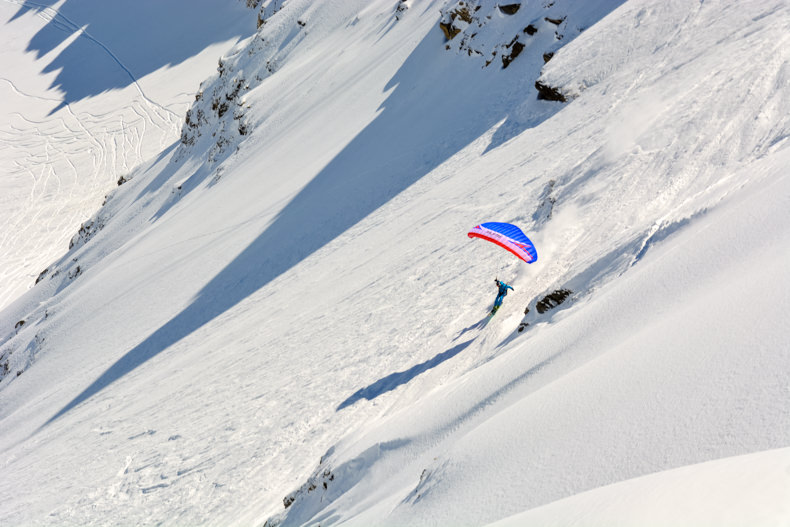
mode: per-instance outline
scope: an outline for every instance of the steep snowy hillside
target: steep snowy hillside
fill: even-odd
[[[109,3],[102,0],[86,0],[61,2],[6,0],[0,2],[0,72],[0,226],[0,309],[33,286],[37,277],[51,262],[66,253],[71,238],[102,203],[104,195],[143,162],[151,158],[177,139],[185,112],[200,82],[215,69],[218,57],[240,38],[254,32],[255,26],[244,3],[203,0],[191,2],[188,10],[181,4],[143,0],[130,3]]]
[[[786,309],[790,307],[790,147],[790,9],[783,0],[533,2],[348,0],[248,2],[259,29],[221,58],[217,73],[204,81],[185,117],[179,138],[110,194],[68,254],[50,266],[37,285],[0,313],[0,483],[2,524],[458,525],[571,523],[580,517],[607,524],[643,523],[642,511],[673,508],[677,523],[716,522],[715,507],[726,502],[734,517],[774,525],[789,520],[783,500],[790,475],[765,467],[786,461],[790,429]],[[466,238],[468,229],[485,220],[521,225],[538,247],[539,261],[529,266],[492,244]],[[742,490],[739,481],[766,481],[762,504],[730,502]],[[514,286],[500,312],[488,319],[497,275]],[[669,493],[674,481],[709,486],[715,477],[719,486],[709,494]],[[618,503],[618,495],[640,497],[639,506]]]
[[[532,525],[555,526],[626,525],[692,525],[697,526],[746,525],[781,525],[788,518],[787,497],[790,493],[790,483],[786,472],[790,459],[790,450],[786,448],[718,460],[659,473],[597,489],[516,515],[491,525],[497,527]]]

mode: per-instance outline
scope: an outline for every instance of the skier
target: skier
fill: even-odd
[[[491,315],[495,314],[502,304],[504,298],[507,294],[507,289],[514,290],[511,286],[505,283],[498,280],[498,278],[495,278],[495,282],[498,288],[498,293],[492,310]]]

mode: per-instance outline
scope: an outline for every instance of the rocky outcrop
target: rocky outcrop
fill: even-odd
[[[69,248],[70,250],[76,247],[82,246],[86,243],[106,225],[102,216],[97,215],[81,224],[79,231],[74,235],[70,241]]]
[[[217,165],[236,150],[239,145],[252,130],[253,124],[247,117],[248,106],[245,95],[278,70],[280,61],[308,34],[309,20],[305,14],[310,4],[294,4],[295,9],[284,9],[289,3],[285,0],[247,0],[247,5],[256,11],[258,29],[255,36],[219,60],[216,74],[202,83],[191,108],[187,111],[181,134],[180,146],[175,156],[176,162],[198,151],[210,164]],[[398,5],[405,10],[407,2],[403,1]]]
[[[444,46],[447,51],[453,51],[480,61],[482,68],[501,63],[501,69],[513,68],[513,63],[527,63],[526,68],[532,69],[538,100],[566,102],[571,98],[561,88],[552,86],[540,79],[540,67],[554,59],[560,48],[578,36],[585,28],[596,22],[599,15],[579,8],[568,1],[528,2],[513,1],[502,3],[495,0],[459,0],[449,3],[442,8],[438,26],[444,37]],[[610,7],[614,7],[617,2],[612,2]]]
[[[399,0],[395,10],[395,19],[400,20],[401,18],[409,8],[409,0]]]
[[[505,48],[509,50],[509,54],[503,54],[502,57],[503,69],[508,67],[509,64],[518,57],[523,50],[525,45],[518,40],[518,38],[514,38],[514,40]]]
[[[507,15],[515,15],[521,7],[521,3],[511,3],[513,4],[501,5],[497,6],[501,12]]]
[[[461,0],[454,6],[443,13],[439,25],[447,41],[452,39],[467,27],[475,21],[469,6],[464,0]],[[480,9],[480,6],[475,6],[472,8],[476,11]]]
[[[518,327],[516,332],[521,333],[532,324],[548,320],[543,315],[567,301],[574,292],[567,288],[560,288],[549,293],[527,306],[524,311],[524,317]],[[534,306],[534,311],[530,308]]]
[[[445,49],[455,50],[468,56],[482,59],[483,67],[487,67],[496,62],[501,62],[502,68],[507,68],[530,47],[537,56],[551,57],[558,48],[568,27],[567,16],[562,12],[564,8],[553,3],[536,4],[523,2],[513,2],[502,4],[494,0],[460,0],[449,4],[441,10],[441,17],[438,25],[445,38]]]
[[[573,292],[568,289],[563,288],[553,291],[536,303],[536,309],[539,314],[542,314],[562,304]]]
[[[558,89],[547,85],[539,80],[535,82],[535,87],[538,92],[538,99],[543,100],[551,101],[566,102],[568,98]]]
[[[34,333],[39,322],[48,317],[48,312],[44,310],[32,315],[34,322],[30,324],[28,320],[21,320],[16,323],[13,331],[8,334],[4,342],[0,340],[0,388],[21,375],[29,368],[40,351],[46,339],[43,333]]]
[[[194,146],[209,128],[213,139],[208,156],[209,161],[216,161],[224,152],[226,147],[237,142],[239,138],[248,134],[251,126],[244,118],[246,108],[243,95],[250,89],[250,84],[242,72],[236,72],[232,62],[220,58],[217,70],[218,74],[208,91],[201,86],[201,90],[196,94],[193,106],[187,111],[181,135],[181,143],[183,147]],[[183,155],[184,148],[179,153]]]

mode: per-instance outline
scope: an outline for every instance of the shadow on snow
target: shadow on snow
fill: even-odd
[[[534,79],[512,66],[506,70],[482,69],[476,61],[444,53],[441,31],[433,31],[426,35],[385,88],[390,93],[376,118],[364,129],[284,207],[271,224],[200,291],[190,305],[134,347],[47,422],[52,422],[115,381],[233,307],[320,249],[499,123],[508,118],[508,110],[529,97],[535,98]],[[434,361],[445,360],[462,349],[467,342],[439,355]],[[547,115],[543,113],[533,121],[522,124],[522,129],[539,124]],[[424,370],[415,370],[389,382],[399,382]],[[423,368],[433,367],[436,363],[429,361]]]
[[[352,405],[361,399],[372,400],[385,393],[393,390],[409,382],[415,377],[453,357],[470,345],[475,339],[471,339],[449,349],[422,363],[414,366],[408,370],[391,374],[379,380],[368,386],[357,391],[339,405],[337,411],[341,410]]]
[[[30,12],[38,14],[49,21],[33,37],[27,46],[26,51],[35,53],[38,59],[58,49],[57,55],[44,67],[42,74],[58,72],[50,87],[63,91],[63,101],[51,113],[73,102],[114,89],[120,89],[161,68],[180,63],[196,55],[210,45],[244,37],[240,28],[251,35],[254,31],[254,15],[241,3],[218,2],[214,0],[191,0],[189,4],[144,0],[129,2],[114,2],[103,0],[67,0],[60,5],[54,0],[24,1],[8,23]],[[145,32],[130,31],[129,27],[136,27]]]

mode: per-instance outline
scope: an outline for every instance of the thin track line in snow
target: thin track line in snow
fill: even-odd
[[[40,8],[36,15],[46,20],[61,24],[65,29],[77,34],[78,37],[82,36],[93,42],[105,51],[129,77],[143,99],[153,110],[157,117],[165,121],[170,122],[168,118],[161,116],[156,110],[157,108],[169,114],[179,121],[179,116],[166,107],[154,101],[147,96],[134,75],[108,47],[88,32],[84,26],[80,26],[55,9],[46,5],[28,1],[20,0],[5,0],[6,2],[23,7],[33,7]]]
[[[23,97],[41,100],[53,102],[61,102],[61,99],[57,98],[51,98],[45,97],[29,94],[21,90],[9,79],[4,77],[0,77],[0,81],[4,81],[9,84],[12,90],[17,94]]]

